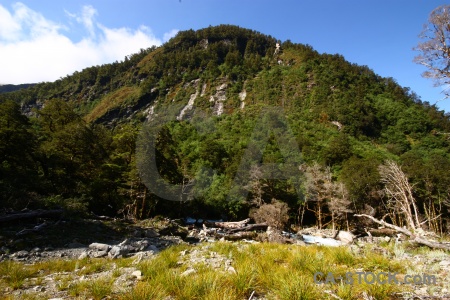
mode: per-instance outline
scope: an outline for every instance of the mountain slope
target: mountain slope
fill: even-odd
[[[109,204],[112,208],[108,213],[127,208],[129,213],[139,217],[156,211],[178,215],[188,212],[202,214],[224,212],[231,217],[245,216],[256,198],[269,204],[274,198],[286,202],[294,212],[308,205],[306,181],[300,178],[284,181],[261,177],[254,179],[260,186],[240,187],[248,191],[248,196],[230,201],[228,195],[256,128],[261,121],[261,112],[268,107],[276,107],[283,110],[304,162],[311,165],[314,161],[331,168],[333,181],[344,184],[355,209],[362,208],[364,204],[379,205],[380,199],[376,192],[381,188],[377,167],[386,159],[393,159],[402,163],[407,174],[417,186],[416,195],[421,207],[430,202],[440,204],[432,210],[437,216],[440,212],[450,178],[444,169],[450,165],[449,144],[446,133],[450,132],[448,115],[418,98],[410,89],[399,86],[394,79],[381,77],[367,67],[349,63],[340,55],[319,54],[311,46],[278,41],[274,38],[254,31],[229,25],[223,25],[195,31],[183,31],[159,48],[144,49],[120,62],[88,68],[51,83],[41,83],[27,89],[0,95],[0,99],[9,99],[21,104],[21,109],[36,124],[42,157],[37,171],[52,189],[39,193],[63,196],[87,204],[90,209],[101,211]],[[203,190],[181,192],[180,199],[191,198],[186,210],[174,211],[169,202],[160,200],[156,194],[148,194],[136,171],[135,141],[141,124],[172,110],[175,118],[161,131],[156,154],[162,178],[172,183],[204,182]],[[261,162],[282,164],[286,158],[274,134],[270,132],[267,146],[261,149]],[[58,116],[61,126],[57,128],[47,116]],[[202,165],[214,169],[217,173],[205,173]],[[76,146],[78,151],[74,157],[69,150]],[[62,160],[70,167],[58,169]],[[47,100],[52,105],[40,109]],[[71,184],[62,189],[62,182]],[[424,171],[428,174],[426,178],[420,176]],[[71,136],[77,136],[79,140],[71,140]],[[99,149],[95,153],[86,149]]]

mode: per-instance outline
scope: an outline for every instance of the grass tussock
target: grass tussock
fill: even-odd
[[[21,263],[12,261],[5,261],[0,263],[0,279],[3,284],[10,288],[15,289],[21,288],[24,284],[25,280],[29,278],[34,276],[36,272],[31,268]]]
[[[86,280],[78,281],[70,285],[68,288],[69,295],[73,297],[80,297],[93,299],[98,300],[103,299],[108,296],[112,295],[112,288],[113,280],[110,278],[100,278],[92,280]]]
[[[352,285],[346,284],[343,279],[319,284],[314,281],[314,274],[321,272],[317,279],[325,281],[327,274],[331,273],[336,277],[345,278],[347,272],[365,271],[370,272],[393,272],[406,273],[408,264],[386,251],[386,256],[367,250],[356,254],[346,247],[330,247],[285,245],[265,243],[255,244],[245,244],[223,242],[194,246],[183,245],[170,247],[152,258],[144,260],[136,264],[132,258],[115,260],[103,259],[91,259],[64,261],[43,262],[30,266],[17,262],[0,262],[0,287],[22,288],[27,280],[37,282],[39,278],[53,274],[59,281],[59,290],[67,293],[68,297],[98,299],[109,297],[120,299],[247,299],[252,295],[269,299],[330,299],[338,297],[342,299],[360,299],[366,297],[372,297],[376,299],[389,299],[395,293],[401,291],[401,286],[390,284],[369,284],[355,280]],[[113,283],[123,274],[119,271],[127,267],[135,267],[143,273],[143,280],[135,280],[135,284],[126,292],[112,292]],[[231,262],[232,270],[227,269],[226,265],[215,268],[201,261],[194,263],[190,262],[190,254],[196,251],[208,260],[211,256],[220,257]],[[182,274],[188,269],[195,269],[188,275]],[[110,273],[106,276],[95,275],[105,271]],[[437,252],[430,255],[441,257]],[[92,276],[87,281],[85,276]]]
[[[177,262],[181,258],[177,255],[180,249],[174,250],[169,249],[161,253],[159,257],[141,263],[140,268],[146,277],[145,281],[138,284],[129,295],[124,296],[123,299],[163,299],[169,296],[175,299],[248,299],[252,293],[264,296],[269,299],[321,299],[327,295],[323,290],[327,290],[343,299],[359,299],[365,295],[373,296],[377,299],[389,298],[393,293],[399,291],[399,287],[390,284],[382,285],[371,285],[356,282],[351,286],[337,280],[336,284],[318,284],[314,282],[314,273],[319,272],[326,274],[331,273],[335,276],[345,276],[346,272],[361,270],[372,271],[404,271],[403,267],[380,255],[363,255],[358,257],[347,248],[342,247],[336,248],[318,247],[314,246],[304,247],[264,243],[253,245],[239,245],[231,243],[214,243],[208,247],[208,251],[213,251],[233,260],[234,274],[212,269],[207,267],[195,266],[196,272],[185,276],[180,275],[187,267]]]

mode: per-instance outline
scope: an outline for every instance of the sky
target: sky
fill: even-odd
[[[450,113],[450,99],[443,100],[442,87],[434,87],[433,82],[421,76],[425,68],[412,61],[419,52],[412,50],[420,41],[418,36],[433,9],[449,2],[437,0],[222,0],[75,0],[67,1],[45,0],[38,1],[28,0],[19,1],[0,0],[0,84],[14,84],[53,81],[90,66],[124,60],[125,56],[154,45],[160,46],[181,30],[200,29],[212,25],[231,24],[255,30],[283,41],[289,39],[295,43],[309,44],[320,53],[341,54],[351,63],[366,65],[381,76],[394,78],[399,84],[412,90],[423,100],[435,105]]]

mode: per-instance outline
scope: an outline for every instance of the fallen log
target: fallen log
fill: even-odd
[[[16,233],[16,237],[17,236],[25,235],[29,233],[34,233],[40,231],[48,225],[46,222],[43,223],[35,226],[31,229],[24,229]]]
[[[396,231],[392,229],[386,228],[381,228],[377,229],[368,229],[368,232],[373,236],[379,237],[382,236],[389,236],[391,237],[396,235]]]
[[[0,223],[5,222],[28,219],[37,218],[58,218],[62,215],[63,211],[62,209],[52,210],[43,210],[39,209],[39,210],[30,211],[21,213],[17,213],[0,216]]]
[[[242,231],[244,232],[239,232],[234,234],[226,235],[217,234],[217,237],[222,238],[222,237],[226,240],[231,241],[235,241],[245,239],[253,239],[257,237],[257,233],[253,231],[247,232],[249,231]]]
[[[262,224],[253,224],[247,225],[243,227],[239,228],[235,228],[227,230],[227,232],[232,233],[243,231],[250,231],[261,230],[266,231],[268,227],[268,225],[264,223],[260,223]]]
[[[353,216],[358,217],[363,217],[368,218],[374,222],[381,225],[394,230],[400,233],[402,233],[409,237],[410,237],[410,241],[413,242],[427,246],[431,248],[440,249],[450,251],[450,244],[446,244],[434,241],[431,241],[420,236],[404,228],[390,224],[382,220],[377,219],[372,216],[364,214],[356,214]]]
[[[241,228],[245,226],[246,224],[250,222],[250,218],[248,218],[246,219],[241,221],[233,222],[213,222],[205,221],[206,224],[211,227],[216,227],[226,229],[230,229]]]

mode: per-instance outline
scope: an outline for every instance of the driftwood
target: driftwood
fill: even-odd
[[[250,219],[248,218],[246,219],[241,221],[233,222],[211,222],[205,221],[205,222],[208,226],[226,229],[232,229],[241,228],[245,226],[246,224],[250,222]]]
[[[373,236],[379,237],[380,236],[388,236],[392,237],[396,235],[396,231],[392,229],[386,228],[381,228],[377,229],[368,229],[368,232]]]
[[[38,218],[58,218],[62,215],[63,211],[62,209],[59,209],[55,210],[37,210],[25,212],[11,214],[0,216],[0,223],[27,219]]]
[[[268,226],[267,224],[263,223],[259,224],[250,224],[240,228],[236,228],[230,229],[226,232],[233,233],[243,231],[248,231],[263,230],[267,230]]]
[[[253,239],[257,237],[257,233],[253,231],[242,231],[244,232],[239,232],[234,234],[224,235],[223,236],[218,234],[217,237],[222,237],[226,240],[233,241],[245,239]]]
[[[38,232],[40,231],[48,225],[46,222],[43,223],[35,226],[31,229],[24,229],[16,233],[16,236],[27,235],[25,234]]]
[[[267,231],[268,225],[264,223],[258,224],[247,224],[251,219],[246,219],[238,222],[214,222],[206,221],[203,225],[203,230],[199,233],[206,236],[208,235],[212,235],[219,239],[221,238],[232,241],[244,239],[254,239],[258,234],[254,231],[260,230]],[[206,224],[210,224],[208,225],[216,228],[207,228]],[[223,230],[220,234],[219,228]]]
[[[420,244],[425,245],[431,248],[440,249],[450,251],[450,244],[446,244],[428,240],[404,228],[390,224],[382,220],[377,219],[372,216],[364,214],[356,214],[353,216],[358,217],[363,217],[368,218],[374,222],[381,225],[394,230],[400,233],[402,233],[409,237],[410,237],[410,241]]]

